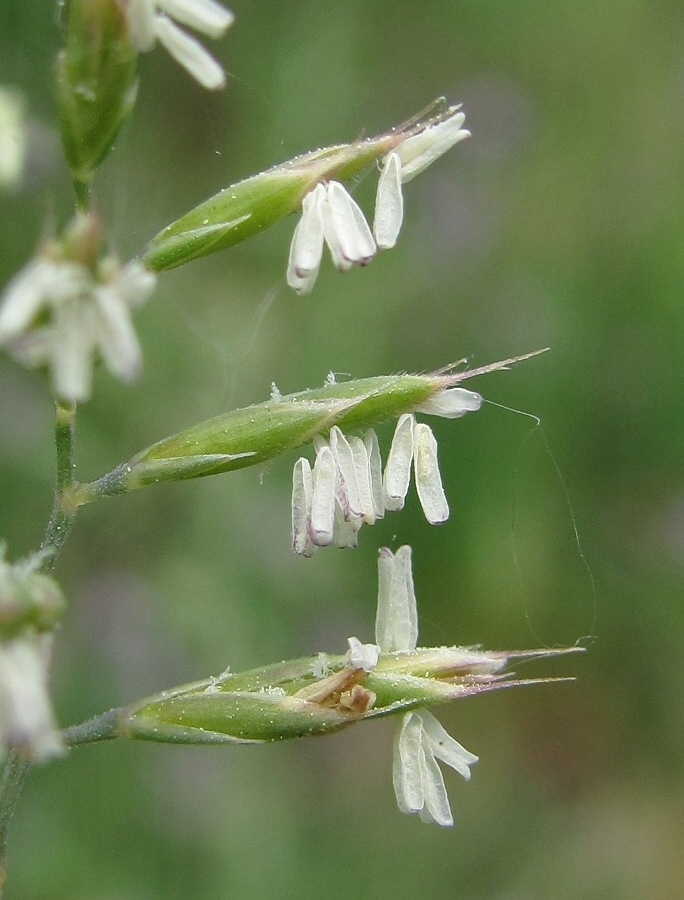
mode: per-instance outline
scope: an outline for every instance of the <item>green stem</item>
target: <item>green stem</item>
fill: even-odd
[[[73,523],[78,507],[75,501],[74,460],[74,426],[76,407],[56,403],[55,441],[56,453],[56,474],[55,493],[52,512],[41,547],[43,571],[50,571],[54,566],[59,552]],[[6,875],[6,852],[8,828],[25,779],[31,766],[31,762],[11,748],[7,757],[0,787],[0,899]]]
[[[76,204],[78,211],[86,213],[90,210],[90,185],[88,181],[83,181],[74,176],[73,183],[76,200]]]
[[[54,567],[57,557],[67,537],[76,516],[79,504],[77,497],[77,487],[74,477],[74,431],[76,407],[62,404],[58,401],[56,407],[55,441],[56,457],[56,474],[55,493],[52,512],[40,550],[44,558],[42,569],[48,572]]]
[[[30,762],[16,751],[11,749],[8,754],[0,786],[0,899],[6,875],[6,856],[9,825],[13,815],[23,784],[31,766]]]
[[[62,737],[67,746],[74,747],[79,745],[117,738],[118,732],[119,719],[122,712],[122,708],[114,708],[81,724],[72,726],[62,732]]]

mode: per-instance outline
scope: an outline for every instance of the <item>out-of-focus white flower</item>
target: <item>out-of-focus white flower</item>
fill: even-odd
[[[470,136],[470,132],[462,127],[465,117],[457,105],[447,110],[439,121],[428,124],[425,128],[397,145],[381,162],[381,172],[378,185],[373,231],[379,249],[389,249],[395,245],[403,219],[403,205],[402,184],[412,179],[461,140]]]
[[[343,185],[335,180],[323,184],[319,184],[305,196],[302,202],[302,216],[295,230],[291,244],[287,274],[288,285],[301,295],[312,290],[320,267],[324,242],[328,245],[334,265],[341,271],[346,271],[354,265],[363,266],[368,264],[376,252],[376,245],[370,229],[361,210]]]
[[[0,85],[0,187],[14,187],[20,182],[23,173],[27,155],[27,130],[22,96],[18,90]]]
[[[222,68],[197,40],[189,35],[174,22],[178,22],[212,38],[220,38],[235,19],[233,13],[214,0],[125,0],[124,8],[131,41],[135,48],[142,52],[151,50],[158,39],[179,64],[184,67],[199,84],[208,89],[215,90],[225,86],[226,78]]]
[[[436,760],[444,762],[468,780],[470,776],[470,767],[479,759],[450,737],[431,713],[422,710],[404,714],[395,739],[393,765],[393,783],[399,809],[405,813],[418,813],[424,822],[450,826],[453,822],[443,777]],[[417,608],[411,568],[411,548],[405,544],[394,554],[387,548],[380,548],[378,564],[378,602],[375,637],[382,654],[415,650],[418,635]]]
[[[111,373],[123,381],[131,382],[138,376],[142,363],[141,350],[131,322],[131,312],[147,300],[156,283],[156,276],[136,260],[122,267],[111,257],[97,263],[96,272],[82,262],[62,258],[47,251],[32,261],[10,282],[0,300],[0,345],[28,367],[48,367],[56,395],[66,402],[81,402],[90,396],[94,358],[100,356]]]
[[[48,690],[48,673],[52,638],[50,634],[32,635],[28,634],[0,642],[0,747],[12,747],[26,754],[36,761],[44,761],[65,752],[54,717]]]

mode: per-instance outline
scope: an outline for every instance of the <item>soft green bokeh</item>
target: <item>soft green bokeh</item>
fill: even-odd
[[[541,416],[548,446],[532,421],[492,406],[456,422],[435,421],[452,519],[439,529],[426,525],[413,495],[406,511],[363,531],[357,552],[321,551],[312,560],[296,559],[289,549],[289,485],[293,458],[195,483],[163,486],[96,504],[83,512],[56,571],[71,602],[57,648],[53,685],[64,725],[184,681],[321,650],[343,653],[347,636],[373,637],[377,546],[412,543],[423,643],[480,643],[492,650],[562,644],[595,635],[586,657],[522,668],[521,675],[575,673],[578,682],[470,699],[439,713],[448,730],[480,759],[469,785],[446,773],[456,826],[443,831],[397,812],[391,786],[391,721],[285,746],[207,749],[111,744],[82,748],[31,776],[11,834],[8,900],[152,900],[190,898],[591,898],[678,898],[684,883],[684,689],[684,513],[682,396],[684,320],[684,8],[679,0],[619,0],[609,3],[490,0],[234,2],[235,26],[214,49],[231,75],[225,94],[205,93],[159,49],[141,59],[139,104],[95,186],[115,250],[129,258],[166,224],[222,187],[302,151],[380,131],[409,117],[440,93],[464,104],[473,135],[406,188],[406,221],[396,249],[342,276],[326,260],[312,296],[296,297],[283,279],[294,219],[245,244],[162,277],[156,298],[136,316],[145,354],[145,376],[131,390],[98,373],[95,398],[79,413],[79,476],[93,479],[142,447],[211,415],[266,398],[273,380],[284,393],[319,384],[330,370],[359,377],[398,371],[428,371],[467,354],[477,365],[550,344],[552,353],[468,385],[494,401]],[[33,147],[24,184],[0,195],[0,284],[26,261],[39,237],[70,214],[70,185],[55,139],[51,71],[59,39],[50,4],[0,0],[0,82],[24,91]],[[52,411],[43,380],[0,359],[0,530],[15,556],[36,547],[50,508]],[[369,211],[376,179],[372,173],[355,192]]]

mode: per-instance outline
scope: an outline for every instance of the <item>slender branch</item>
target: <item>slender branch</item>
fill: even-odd
[[[119,718],[122,711],[122,708],[114,708],[85,722],[69,727],[62,732],[62,738],[67,746],[74,747],[79,745],[117,738]]]
[[[56,477],[54,501],[50,519],[40,548],[44,558],[42,569],[47,572],[54,567],[57,557],[74,521],[79,505],[76,499],[76,484],[74,480],[74,432],[76,407],[56,402],[55,440],[56,460]]]
[[[0,899],[2,895],[2,891],[6,875],[6,856],[9,825],[15,810],[18,799],[26,777],[32,764],[15,750],[11,748],[7,757],[0,787]]]

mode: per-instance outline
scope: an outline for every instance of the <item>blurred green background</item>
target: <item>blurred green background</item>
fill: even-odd
[[[151,489],[86,509],[56,570],[71,600],[53,667],[56,704],[64,725],[183,681],[320,650],[342,652],[347,636],[373,637],[377,546],[412,543],[423,644],[479,643],[492,650],[566,644],[591,635],[587,656],[519,670],[521,675],[577,674],[577,682],[488,695],[439,711],[448,731],[480,757],[471,784],[445,773],[456,824],[444,831],[397,812],[390,782],[394,722],[368,724],[331,738],[268,747],[190,749],[114,742],[83,749],[31,775],[11,833],[9,900],[117,900],[203,898],[676,898],[684,895],[684,690],[684,515],[682,395],[684,312],[684,8],[679,0],[615,0],[609,3],[490,0],[231,2],[237,21],[226,39],[211,47],[231,74],[225,94],[207,95],[159,49],[140,60],[141,88],[136,114],[100,173],[95,196],[117,251],[127,259],[167,222],[227,184],[305,150],[383,130],[411,116],[439,94],[464,103],[472,135],[406,188],[406,221],[397,247],[367,268],[340,275],[326,261],[312,296],[297,298],[283,283],[293,219],[243,245],[162,277],[155,299],[136,317],[145,353],[145,374],[133,390],[99,372],[94,399],[79,414],[78,475],[92,479],[155,439],[227,409],[266,398],[272,380],[284,392],[319,384],[329,370],[356,376],[432,369],[466,355],[477,365],[549,345],[552,353],[472,383],[487,399],[541,416],[547,444],[531,420],[492,406],[457,422],[434,420],[452,518],[441,529],[428,527],[413,496],[406,511],[361,532],[359,550],[295,558],[289,547],[289,486],[294,455],[257,470]],[[0,194],[0,285],[27,260],[41,235],[70,216],[71,195],[56,139],[51,74],[59,37],[50,3],[0,1],[0,82],[24,92],[32,149],[22,186]],[[53,474],[51,402],[41,377],[0,359],[0,530],[15,557],[37,547],[49,512]],[[359,203],[372,210],[373,174],[356,187]]]

